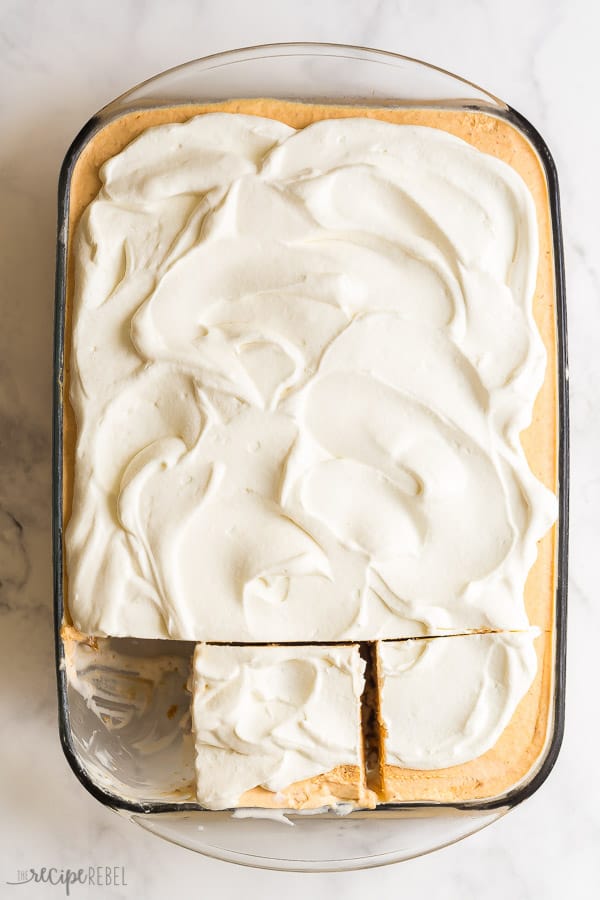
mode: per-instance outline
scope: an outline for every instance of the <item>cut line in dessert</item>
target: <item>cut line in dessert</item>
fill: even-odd
[[[468,630],[459,630],[437,631],[427,634],[412,634],[387,637],[375,637],[368,639],[317,640],[263,641],[217,641],[205,639],[201,640],[176,640],[168,638],[149,638],[101,634],[95,635],[85,633],[71,625],[63,624],[61,628],[61,636],[65,642],[72,641],[94,645],[99,641],[109,641],[126,646],[130,641],[132,646],[164,648],[192,648],[199,643],[214,646],[251,647],[278,646],[327,646],[370,645],[382,642],[425,641],[441,638],[491,634],[514,634],[527,633],[533,630],[540,634],[553,633],[550,628],[541,628],[532,622],[529,626],[516,628],[480,628]]]
[[[507,773],[525,775],[531,764],[542,723],[535,718],[543,666],[539,665],[533,684],[518,683],[486,734],[471,733],[468,754],[476,753],[475,759],[430,768],[434,747],[421,739],[419,765],[392,764],[388,758],[388,725],[394,718],[386,707],[385,688],[379,661],[386,648],[402,647],[401,655],[419,657],[428,645],[435,650],[465,642],[511,643],[520,633],[506,632],[446,636],[456,639],[451,642],[433,638],[331,645],[239,646],[180,643],[174,656],[165,655],[166,642],[98,638],[94,646],[72,639],[66,662],[68,683],[97,720],[92,732],[100,720],[117,758],[127,758],[132,748],[119,743],[133,734],[139,766],[158,774],[157,760],[170,753],[186,761],[179,774],[173,772],[179,797],[185,802],[196,796],[189,780],[196,741],[196,772],[203,782],[199,735],[190,727],[190,712],[200,689],[191,677],[193,653],[219,657],[258,657],[265,665],[271,656],[301,662],[312,657],[325,658],[328,652],[362,658],[364,685],[360,693],[360,756],[353,768],[347,761],[312,778],[312,786],[294,781],[279,792],[255,786],[233,803],[222,798],[223,809],[232,806],[320,809],[339,801],[368,809],[376,804],[419,801],[453,802],[466,784],[474,791],[478,783],[498,784]],[[439,719],[439,709],[432,708],[431,682],[416,707],[427,711],[421,727]],[[145,799],[154,800],[177,796],[159,775],[154,790],[147,780]],[[397,707],[394,717],[414,722],[415,710],[408,711],[406,698]],[[452,673],[441,667],[435,679],[441,690],[452,682]],[[293,685],[293,666],[286,675],[280,672],[283,685]],[[468,680],[473,688],[481,674],[476,665]],[[519,636],[534,641],[541,637],[532,630]],[[202,708],[196,710],[196,726],[202,730]],[[464,719],[464,709],[459,708],[453,724]],[[145,648],[158,656],[135,656]],[[115,757],[105,758],[109,771],[113,769]],[[163,729],[160,741],[155,740],[157,725]],[[219,800],[213,792],[212,806],[217,809]],[[99,775],[102,765],[96,764],[96,777],[108,777]],[[495,745],[485,749],[492,738]],[[530,673],[533,660],[529,651]]]

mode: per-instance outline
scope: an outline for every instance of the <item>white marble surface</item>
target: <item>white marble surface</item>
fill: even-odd
[[[73,897],[158,897],[218,891],[220,897],[261,896],[282,892],[291,900],[310,892],[317,899],[341,891],[348,900],[397,890],[436,898],[596,898],[600,876],[600,798],[597,779],[600,609],[596,601],[600,493],[599,452],[600,424],[600,268],[598,238],[600,128],[595,99],[600,77],[600,7],[591,0],[378,0],[307,0],[293,4],[275,0],[100,2],[0,0],[0,617],[1,700],[3,731],[0,771],[0,897],[64,896],[60,888],[6,885],[20,867],[125,865],[127,888],[72,888]],[[94,110],[133,84],[178,62],[227,48],[276,40],[325,40],[376,46],[425,59],[460,73],[505,98],[538,126],[554,153],[561,179],[569,295],[572,408],[572,518],[567,727],[563,749],[554,773],[536,796],[494,826],[461,844],[428,857],[386,869],[343,875],[304,876],[251,871],[207,860],[161,842],[103,808],[78,785],[63,758],[57,736],[51,617],[50,510],[51,359],[56,180],[61,159],[73,135]]]

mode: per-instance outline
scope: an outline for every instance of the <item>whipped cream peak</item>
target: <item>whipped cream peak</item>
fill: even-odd
[[[528,627],[522,594],[537,543],[556,518],[556,498],[533,477],[519,441],[543,378],[546,355],[531,313],[538,254],[534,203],[524,183],[512,168],[441,130],[357,118],[319,122],[300,131],[259,117],[217,113],[149,129],[102,167],[102,191],[86,210],[77,234],[71,396],[78,427],[73,512],[66,535],[70,611],[75,625],[87,633],[218,641],[319,641],[391,638],[453,630]]]

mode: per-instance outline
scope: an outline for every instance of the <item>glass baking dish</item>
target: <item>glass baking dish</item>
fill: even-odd
[[[559,752],[564,722],[568,525],[568,379],[564,271],[557,176],[549,150],[536,130],[507,104],[467,81],[426,63],[391,53],[344,45],[298,43],[267,45],[231,51],[193,61],[160,74],[127,92],[94,115],[74,140],[63,162],[59,184],[54,370],[53,537],[55,624],[60,736],[66,757],[80,781],[96,799],[164,838],[207,855],[252,866],[299,871],[347,870],[376,866],[417,856],[459,840],[495,820],[536,791],[550,773]],[[63,585],[63,398],[70,183],[76,161],[89,140],[108,123],[126,113],[149,108],[218,101],[244,97],[380,107],[408,107],[478,111],[506,120],[532,144],[545,174],[549,198],[555,285],[558,382],[558,481],[559,515],[550,719],[545,749],[525,779],[508,793],[483,802],[385,804],[374,810],[340,814],[325,812],[310,815],[203,811],[193,796],[191,745],[185,688],[193,645],[180,642],[103,639],[97,649],[65,639],[65,607]]]

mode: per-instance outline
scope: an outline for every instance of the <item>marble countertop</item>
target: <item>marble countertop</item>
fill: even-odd
[[[349,900],[401,890],[407,896],[525,900],[596,897],[600,875],[600,799],[595,775],[600,734],[598,715],[600,609],[596,601],[600,488],[600,402],[600,257],[598,250],[600,120],[595,112],[594,89],[600,82],[600,6],[588,0],[462,0],[450,4],[442,0],[311,0],[293,4],[275,0],[205,0],[108,0],[97,4],[65,1],[3,0],[0,4],[0,324],[0,655],[3,734],[0,779],[0,897],[65,896],[63,887],[8,885],[19,869],[35,867],[125,866],[127,886],[72,888],[71,897],[151,898],[217,891],[223,899],[283,892],[291,900],[310,894],[319,899],[340,891]],[[71,138],[96,109],[135,83],[176,63],[231,47],[281,40],[323,40],[374,46],[425,59],[471,79],[507,100],[538,127],[554,154],[561,182],[568,283],[572,404],[572,497],[567,725],[562,752],[550,778],[533,798],[491,827],[462,843],[424,858],[379,870],[340,875],[300,875],[252,871],[205,859],[156,839],[99,805],[73,778],[58,742],[52,632],[50,531],[51,361],[57,175]]]

